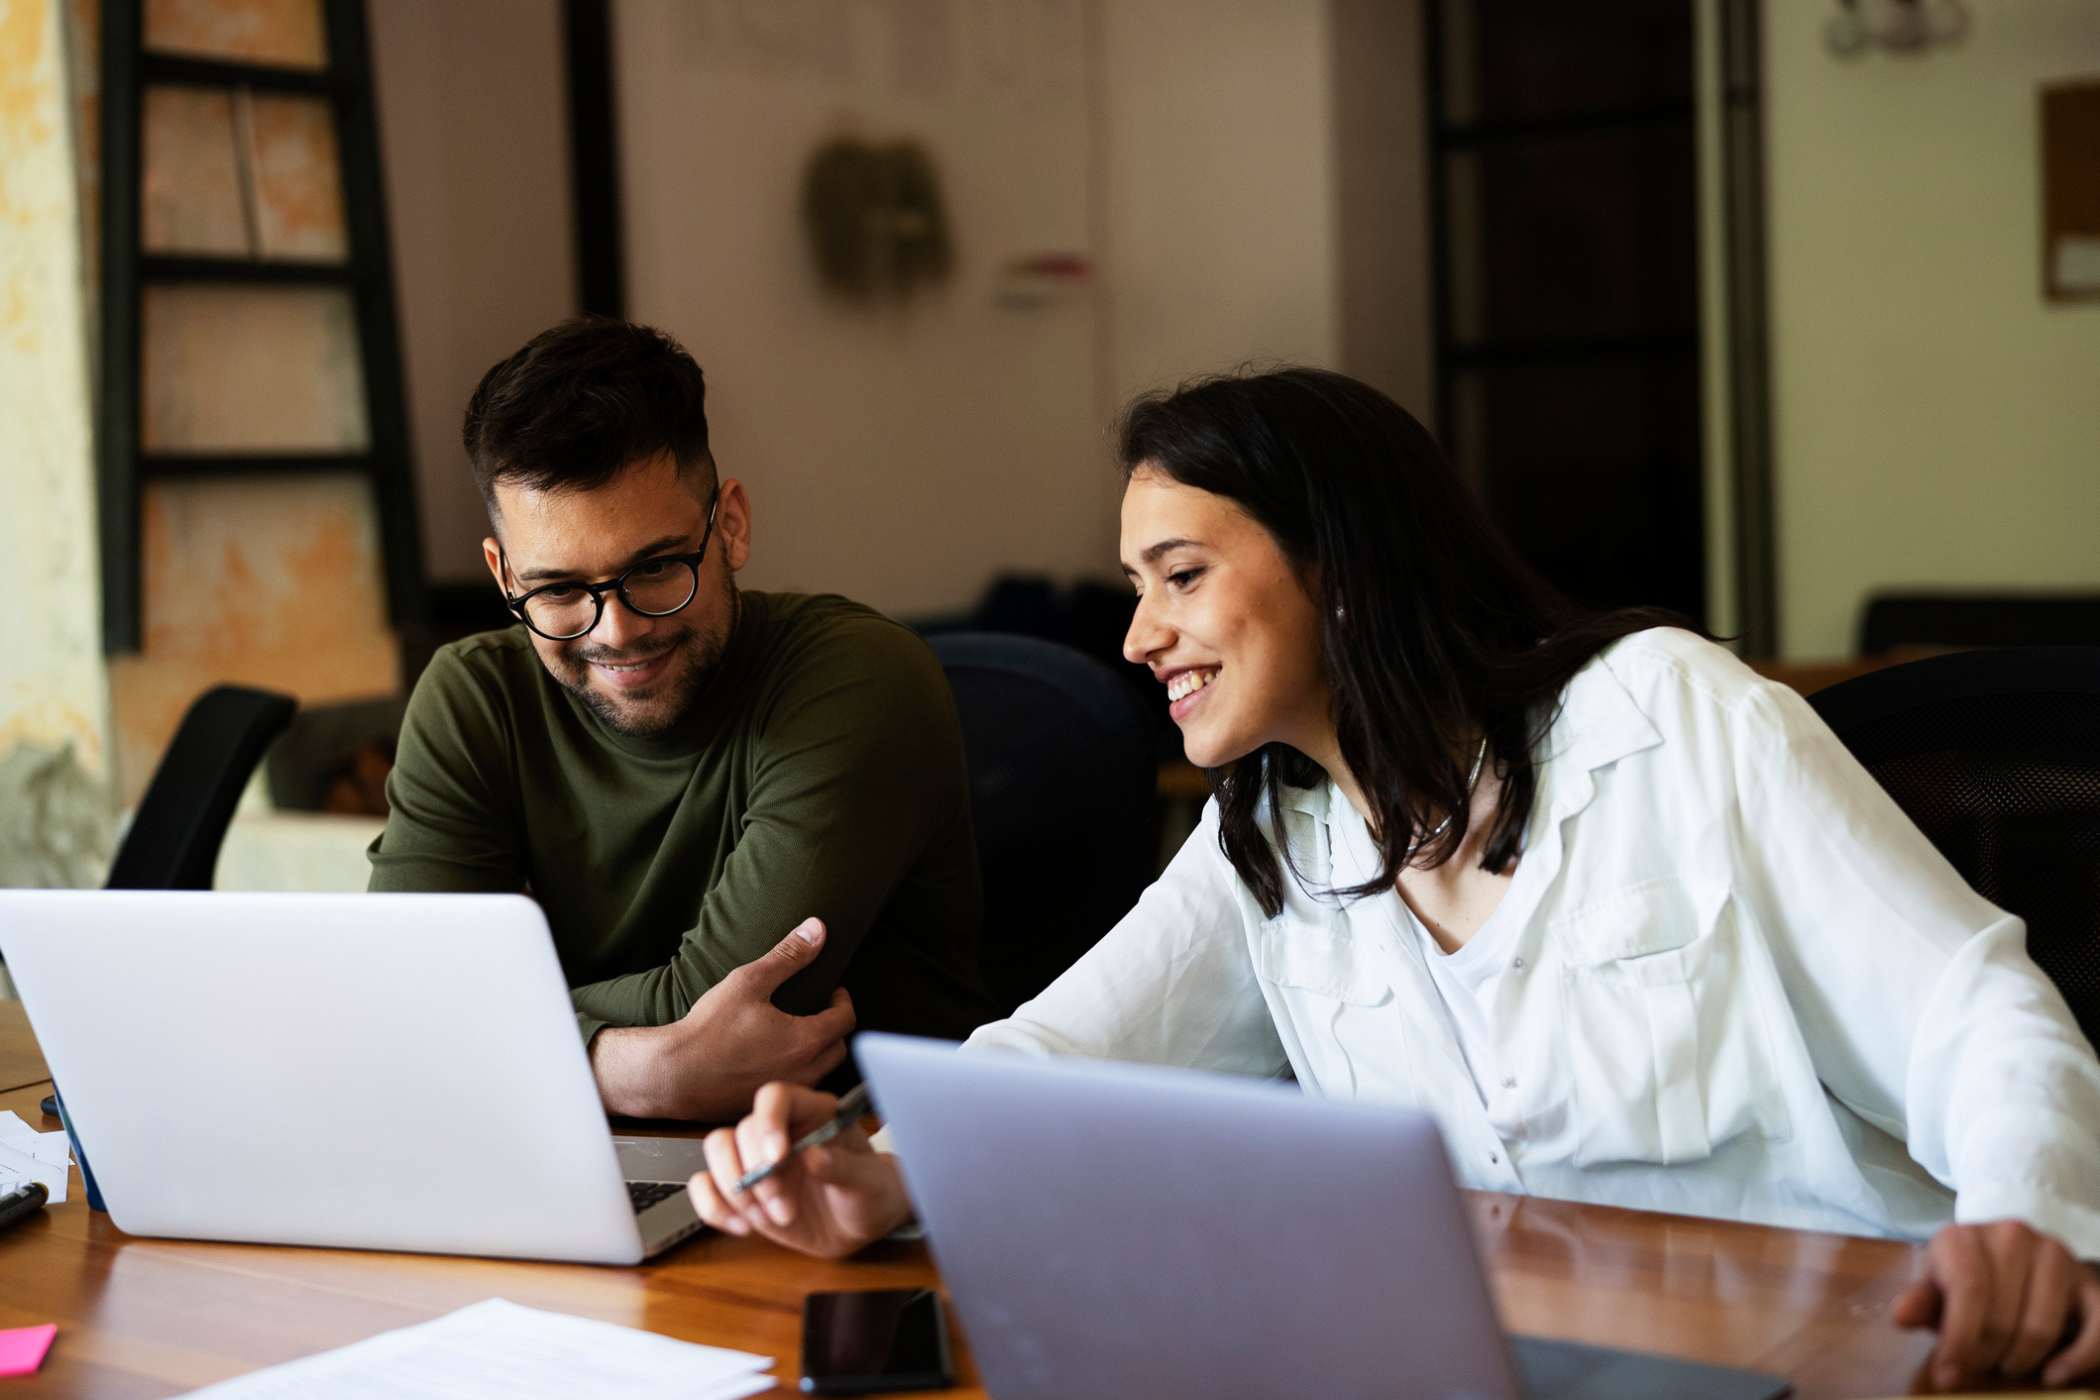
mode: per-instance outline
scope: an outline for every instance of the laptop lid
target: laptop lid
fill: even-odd
[[[132,1234],[625,1263],[642,1258],[642,1241],[545,920],[524,896],[0,891],[0,947],[116,1225]]]
[[[1007,1400],[1183,1394],[1268,1400],[1286,1394],[1415,1394],[1509,1400],[1519,1392],[1449,1165],[1431,1119],[1413,1111],[1307,1098],[1294,1087],[1180,1071],[986,1053],[957,1054],[950,1044],[866,1032],[854,1042],[989,1390]]]

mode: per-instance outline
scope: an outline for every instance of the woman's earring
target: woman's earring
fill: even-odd
[[[1345,606],[1337,604],[1334,609],[1333,614],[1334,618],[1338,621],[1346,620],[1346,610]]]

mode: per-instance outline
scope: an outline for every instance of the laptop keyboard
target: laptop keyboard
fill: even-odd
[[[637,1214],[662,1201],[685,1190],[683,1183],[646,1182],[630,1181],[626,1183],[633,1208]]]

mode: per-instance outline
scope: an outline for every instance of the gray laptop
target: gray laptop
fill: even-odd
[[[1710,1397],[1714,1400],[1770,1400],[1790,1390],[1780,1378],[1563,1343],[1504,1337],[1475,1250],[1465,1211],[1433,1121],[1414,1111],[1310,1099],[1291,1087],[1178,1071],[956,1050],[946,1042],[864,1033],[854,1043],[989,1392],[1007,1400],[1184,1395],[1262,1400],[1297,1394],[1514,1399],[1518,1397]]]
[[[616,1150],[541,910],[523,896],[0,891],[0,946],[112,1220],[129,1234],[632,1264],[701,1229],[683,1187],[700,1158],[697,1140],[629,1138]]]

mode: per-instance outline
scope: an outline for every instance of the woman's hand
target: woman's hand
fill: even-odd
[[[751,1113],[734,1127],[715,1130],[704,1141],[708,1172],[692,1176],[688,1191],[700,1217],[715,1228],[736,1236],[756,1233],[804,1253],[838,1259],[891,1232],[910,1218],[911,1207],[896,1161],[872,1149],[860,1125],[850,1125],[828,1143],[805,1150],[745,1194],[737,1191],[737,1183],[748,1170],[780,1160],[795,1139],[830,1120],[839,1101],[832,1095],[786,1083],[770,1083],[757,1092]]]
[[[1930,1364],[1929,1382],[1940,1390],[1952,1390],[2004,1377],[2029,1376],[2039,1368],[2044,1386],[2062,1386],[2100,1374],[2100,1273],[2077,1260],[2061,1242],[2014,1220],[1982,1224],[1953,1224],[1940,1229],[1926,1250],[1924,1275],[1894,1301],[1892,1317],[1903,1328],[1937,1328],[1939,1341]]]

